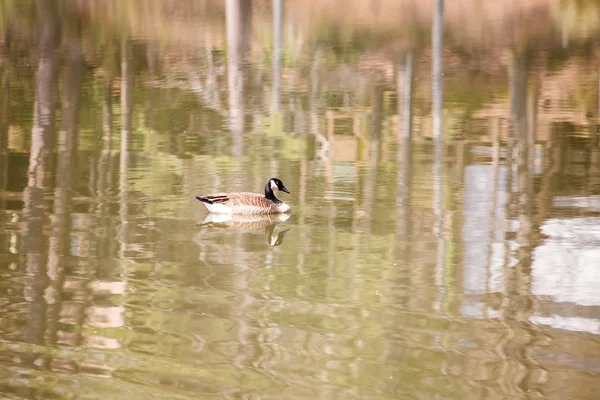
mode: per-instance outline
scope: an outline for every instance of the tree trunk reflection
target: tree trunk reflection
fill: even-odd
[[[133,67],[131,42],[127,38],[123,38],[121,45],[121,128],[119,175],[119,205],[120,231],[119,235],[120,239],[120,258],[125,258],[125,254],[127,250],[129,234],[129,198],[128,177],[130,158],[130,150],[132,118],[133,107],[132,102],[133,80]]]
[[[441,136],[441,131],[442,123],[441,118],[443,107],[443,50],[444,8],[444,0],[436,0],[436,7],[434,13],[432,32],[432,93],[433,105],[432,109],[433,117],[433,133],[436,138]]]
[[[48,343],[56,343],[63,296],[63,285],[65,277],[65,258],[69,253],[69,237],[71,230],[71,207],[73,192],[74,171],[76,170],[77,145],[80,103],[84,62],[80,43],[71,38],[72,42],[67,45],[62,94],[61,124],[59,134],[57,160],[57,176],[54,194],[54,213],[51,224],[52,230],[49,246],[48,275],[50,279],[49,295],[47,298],[49,303],[48,322]]]
[[[232,152],[234,156],[240,156],[243,152],[244,117],[245,115],[244,92],[244,68],[243,61],[249,51],[251,34],[251,21],[252,13],[251,2],[240,0],[226,0],[227,49],[228,47],[227,69],[229,96],[229,123],[233,138]]]
[[[6,63],[0,70],[1,78],[0,89],[2,98],[0,108],[0,190],[6,190],[8,174],[8,134],[10,123],[10,118],[9,111],[11,88],[10,82],[11,78],[11,63]],[[10,55],[10,36],[7,28],[3,33],[2,41],[3,45],[0,51],[0,57],[4,59],[9,59]]]
[[[282,39],[283,0],[273,0],[273,86],[272,93],[273,91],[272,108],[272,112],[278,112],[280,108],[281,69],[281,54],[283,46]]]
[[[48,239],[43,230],[47,220],[44,196],[53,183],[53,155],[56,136],[54,121],[56,102],[59,59],[58,47],[60,39],[59,24],[55,2],[38,0],[36,6],[39,27],[38,34],[38,43],[39,53],[35,81],[34,117],[32,132],[30,158],[28,173],[28,185],[23,194],[24,205],[23,212],[23,250],[25,254],[25,268],[29,280],[25,287],[24,297],[29,302],[28,319],[25,340],[32,344],[42,344],[45,338],[47,305],[43,294],[48,284],[47,267],[47,257]],[[28,367],[33,367],[37,354],[31,353],[23,356],[23,364]],[[33,394],[31,389],[22,394],[30,398]]]

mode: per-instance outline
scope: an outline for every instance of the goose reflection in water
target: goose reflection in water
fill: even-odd
[[[278,246],[282,244],[285,236],[289,229],[281,229],[275,230],[276,226],[284,222],[290,218],[290,214],[275,214],[253,215],[218,214],[210,213],[201,224],[203,226],[221,229],[234,229],[251,230],[264,228],[265,238],[269,246],[274,247]]]

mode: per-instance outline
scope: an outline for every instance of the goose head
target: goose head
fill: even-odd
[[[290,191],[286,188],[281,180],[277,178],[270,178],[265,186],[265,197],[269,198],[270,199],[275,199],[274,192],[274,191],[279,190],[284,192],[290,194]]]

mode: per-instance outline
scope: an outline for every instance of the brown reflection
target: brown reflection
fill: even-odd
[[[28,187],[51,187],[53,182],[53,152],[56,139],[54,129],[55,107],[57,92],[57,86],[59,59],[58,47],[60,39],[60,28],[55,1],[46,1],[38,0],[36,8],[39,16],[39,28],[38,41],[39,53],[36,74],[36,84],[30,162],[28,173]]]
[[[49,244],[48,273],[50,280],[46,298],[48,305],[48,343],[56,343],[63,300],[63,286],[65,279],[65,261],[69,253],[69,238],[72,228],[71,220],[74,176],[76,168],[79,115],[84,65],[78,26],[73,26],[73,32],[69,32],[65,61],[62,94],[61,123],[59,133],[57,159],[57,175],[54,193],[54,211],[51,224],[51,236]]]
[[[371,118],[368,143],[369,147],[366,174],[362,191],[363,197],[360,214],[362,218],[362,222],[358,225],[361,232],[370,233],[374,225],[373,216],[377,208],[375,202],[379,188],[378,183],[379,162],[381,155],[381,143],[383,110],[383,87],[379,85],[375,85],[372,90]]]
[[[117,55],[107,50],[107,54],[104,57],[104,75],[101,82],[102,88],[102,132],[101,149],[96,168],[96,186],[92,189],[98,200],[96,211],[100,219],[101,230],[99,236],[105,239],[99,247],[103,249],[114,247],[114,241],[110,240],[115,229],[114,225],[115,221],[111,218],[110,207],[110,195],[114,187],[113,176],[115,175],[116,163],[116,158],[113,154],[112,150],[113,140],[113,90],[114,78],[117,67],[115,58]],[[112,256],[113,251],[106,250],[102,255],[106,257]]]
[[[0,189],[4,191],[7,187],[8,169],[8,137],[10,122],[10,101],[11,87],[10,83],[11,79],[11,72],[10,53],[10,33],[8,27],[1,31],[2,36],[1,40],[2,44],[0,48],[0,60],[4,61],[2,67],[0,67],[0,89],[2,98],[0,108]],[[4,205],[4,198],[2,200]]]
[[[519,222],[516,234],[516,265],[512,266],[509,257],[511,248],[505,247],[504,275],[505,279],[504,300],[500,308],[501,317],[507,329],[515,337],[499,344],[498,349],[503,355],[510,348],[518,347],[516,358],[523,368],[523,373],[518,376],[503,376],[514,388],[518,388],[524,392],[535,391],[536,379],[546,375],[538,362],[531,355],[530,345],[537,335],[532,329],[518,329],[519,336],[513,322],[528,324],[533,310],[532,279],[531,274],[532,254],[537,242],[536,238],[539,225],[534,219],[533,207],[536,202],[533,183],[533,169],[538,97],[538,85],[535,81],[530,86],[529,79],[531,64],[531,56],[526,52],[513,52],[510,66],[510,97],[511,103],[509,133],[506,158],[508,178],[507,183],[509,196],[507,204],[507,217]],[[516,186],[513,191],[514,181]]]
[[[44,343],[44,334],[46,330],[47,306],[44,296],[44,291],[48,285],[47,264],[47,254],[48,239],[43,230],[47,222],[45,192],[53,185],[54,147],[56,139],[54,124],[57,91],[59,55],[58,50],[60,38],[59,22],[55,2],[39,0],[36,4],[36,11],[38,15],[38,43],[39,51],[35,82],[34,116],[31,141],[30,159],[28,173],[28,185],[23,194],[24,205],[23,212],[23,250],[25,254],[25,265],[28,281],[24,290],[24,296],[29,305],[27,328],[25,335],[27,343],[39,345]],[[32,368],[37,357],[34,352],[23,355],[23,364]],[[25,389],[23,395],[27,397],[33,396],[33,390]]]
[[[517,165],[518,173],[518,190],[520,194],[518,209],[519,230],[517,234],[517,242],[520,250],[517,252],[518,262],[515,269],[518,286],[517,290],[519,298],[515,312],[516,320],[523,323],[528,323],[536,306],[532,290],[533,281],[532,274],[533,250],[540,244],[539,239],[540,221],[535,218],[534,209],[537,198],[534,188],[534,154],[537,130],[537,108],[539,97],[540,84],[538,79],[525,79],[526,91],[525,106],[526,122],[521,131],[517,133],[519,142],[519,161]],[[524,393],[538,390],[538,386],[545,382],[546,371],[534,355],[531,345],[541,333],[529,328],[528,332],[529,340],[523,350],[523,361],[527,371],[522,378],[519,386]],[[526,59],[518,62],[525,66],[515,66],[515,69],[525,68],[527,73],[531,71],[531,61]]]
[[[533,228],[532,214],[533,206],[533,180],[532,169],[535,122],[530,122],[536,116],[532,112],[530,104],[535,104],[536,96],[531,103],[528,99],[528,78],[530,63],[530,57],[527,53],[513,54],[510,73],[511,103],[510,135],[509,140],[513,143],[511,147],[516,150],[517,161],[516,170],[517,192],[513,194],[511,200],[516,210],[516,219],[520,222],[517,234],[517,242],[519,246],[519,267],[507,272],[519,274],[511,281],[514,292],[523,295],[530,294],[528,288],[530,287],[531,243]],[[531,308],[526,306],[526,310],[521,310],[527,313]]]

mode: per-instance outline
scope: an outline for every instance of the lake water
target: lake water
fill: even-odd
[[[464,0],[446,2],[443,14],[437,1],[212,1],[6,1],[0,6],[0,398],[13,399],[597,399],[600,392],[600,68],[598,63],[600,6],[592,2],[529,2],[523,5]],[[293,207],[290,215],[241,217],[218,223],[194,197],[224,191],[261,192],[269,177],[279,177],[292,193],[277,196]]]

